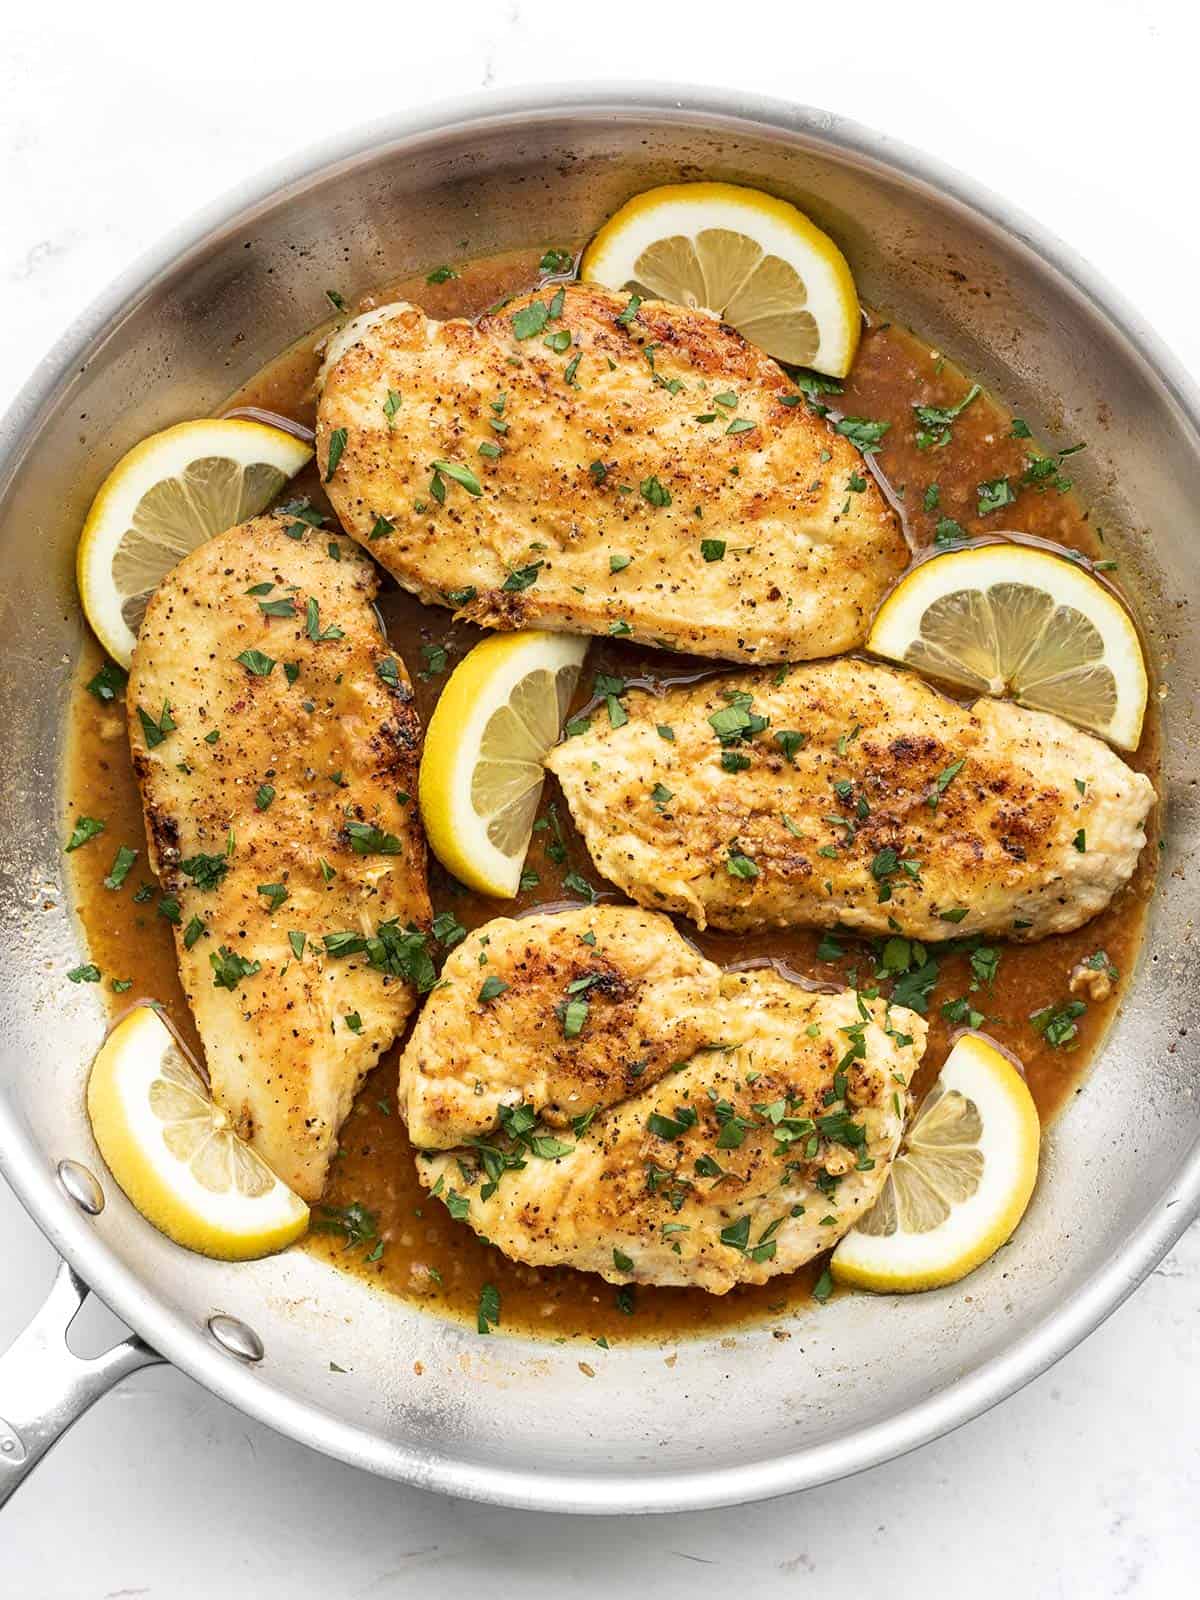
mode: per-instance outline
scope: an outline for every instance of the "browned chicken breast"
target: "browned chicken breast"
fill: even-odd
[[[401,804],[397,792],[414,794],[419,730],[404,665],[389,651],[373,611],[376,571],[353,543],[312,525],[301,515],[262,516],[200,545],[167,576],[149,603],[135,650],[127,695],[133,761],[143,797],[152,866],[178,906],[175,931],[181,977],[201,1036],[215,1099],[278,1175],[309,1201],[319,1198],[340,1127],[362,1077],[398,1033],[415,1002],[415,988],[434,981],[423,932],[429,918],[424,845],[413,805]]]
[[[861,644],[873,610],[909,555],[900,528],[856,449],[808,406],[777,364],[706,313],[577,284],[520,298],[477,321],[433,322],[412,304],[385,305],[352,321],[329,343],[318,415],[317,452],[338,517],[407,589],[485,626],[628,635],[642,642],[730,660],[800,660]]]
[[[852,992],[816,993],[766,971],[726,973],[696,955],[665,918],[622,907],[596,907],[489,924],[469,936],[449,960],[402,1057],[400,1099],[414,1128],[439,1146],[465,1147],[417,1155],[420,1178],[450,1209],[509,1256],[534,1265],[569,1265],[620,1282],[699,1286],[715,1294],[794,1269],[831,1245],[873,1204],[898,1147],[927,1028],[919,1015]],[[477,1092],[491,1110],[486,1120],[473,1103]]]
[[[699,925],[738,930],[794,925],[847,927],[930,940],[980,932],[1029,941],[1079,927],[1104,908],[1135,868],[1155,790],[1100,741],[1055,717],[987,697],[965,707],[908,672],[853,658],[777,672],[723,676],[654,696],[636,691],[627,697],[628,722],[615,729],[601,711],[587,731],[557,747],[548,759],[599,871],[641,904],[687,914]]]

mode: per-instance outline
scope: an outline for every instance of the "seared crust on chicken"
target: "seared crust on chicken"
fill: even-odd
[[[376,970],[346,936],[374,932],[381,923],[428,925],[424,840],[412,808],[399,805],[396,791],[414,793],[420,733],[407,675],[382,635],[371,603],[378,584],[373,566],[352,543],[289,515],[262,516],[200,545],[168,575],[148,604],[133,659],[127,695],[130,739],[145,810],[151,865],[179,910],[174,919],[180,974],[203,1044],[214,1098],[276,1173],[308,1201],[319,1198],[340,1127],[362,1077],[399,1032],[414,1003],[414,988],[393,973]],[[323,937],[338,934],[346,958],[326,952]]]
[[[707,313],[576,284],[521,297],[478,321],[433,322],[415,305],[395,304],[364,313],[335,335],[328,349],[318,414],[317,446],[330,498],[344,526],[409,590],[485,626],[628,635],[644,643],[742,662],[806,659],[861,644],[873,610],[909,556],[900,527],[856,449],[808,406],[777,364]]]
[[[456,948],[445,961],[436,1003],[424,1006],[401,1058],[399,1101],[413,1143],[423,1148],[449,1148],[496,1129],[501,1108],[527,1103],[549,1124],[560,1129],[582,1115],[647,1087],[708,1040],[712,1005],[719,995],[720,971],[683,939],[665,917],[632,908],[495,920]],[[583,1004],[587,1035],[567,1033],[566,1008],[573,998]],[[485,985],[504,987],[491,1002],[478,998]]]
[[[766,971],[726,972],[695,956],[695,978],[711,990],[686,1020],[703,1038],[663,1075],[632,1075],[628,1065],[650,1037],[674,1038],[680,1024],[678,984],[654,976],[671,942],[692,953],[666,921],[628,908],[598,907],[486,925],[463,942],[450,980],[431,995],[419,1025],[433,1028],[449,1066],[441,1082],[460,1072],[463,1092],[456,1109],[446,1097],[440,1137],[474,1138],[470,1148],[416,1157],[421,1181],[477,1231],[512,1258],[535,1265],[569,1265],[617,1282],[699,1286],[714,1294],[791,1271],[833,1244],[873,1204],[898,1147],[927,1027],[918,1015],[851,992],[815,993]],[[481,1139],[469,1103],[481,1059],[476,1040],[485,1029],[493,1061],[530,1062],[530,1018],[548,1016],[561,1035],[548,1071],[532,1070],[527,1091],[517,1070],[492,1104],[494,1135]],[[569,995],[570,971],[586,976],[589,963],[638,984],[638,1022],[615,1072],[615,1023],[626,1001],[609,1002],[599,983],[582,992],[590,1009],[573,1039],[556,1007]],[[538,1128],[534,1105],[540,1095],[561,1112],[574,1102],[589,1108],[553,1136]],[[414,1051],[415,1037],[401,1059],[401,1102],[409,1105],[429,1039]],[[490,1000],[480,999],[480,973],[488,973],[498,948],[510,986]],[[580,1085],[603,1083],[605,1092],[570,1098]],[[546,967],[531,959],[541,940],[550,954]],[[654,952],[648,965],[638,951],[644,940]],[[575,960],[563,937],[580,946]]]
[[[728,675],[654,696],[636,691],[627,697],[628,722],[618,728],[597,716],[588,731],[561,744],[548,759],[599,872],[642,905],[684,913],[698,924],[739,931],[794,925],[846,927],[931,940],[982,932],[1028,941],[1077,928],[1101,911],[1134,872],[1155,790],[1098,739],[1053,716],[985,697],[966,707],[906,671],[849,658],[770,673]]]

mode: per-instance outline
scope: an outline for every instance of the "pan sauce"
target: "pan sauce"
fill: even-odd
[[[638,1288],[631,1297],[587,1273],[519,1266],[479,1240],[421,1188],[395,1101],[395,1050],[367,1077],[345,1128],[324,1203],[337,1212],[358,1204],[372,1214],[373,1235],[351,1244],[344,1229],[311,1235],[303,1247],[437,1313],[473,1319],[483,1283],[497,1286],[504,1330],[609,1341],[710,1332],[762,1317],[782,1319],[806,1308],[823,1264],[718,1298],[696,1290]],[[955,405],[969,388],[961,372],[911,333],[873,316],[843,394],[827,397],[840,412],[892,422],[874,462],[918,549],[932,544],[939,519],[954,518],[969,535],[1018,531],[1102,559],[1104,540],[1071,490],[1025,488],[1003,513],[975,516],[977,484],[1005,476],[1019,479],[1036,442],[1012,433],[1012,416],[982,394],[960,413],[946,448],[921,451],[916,444],[912,405]],[[1025,947],[985,941],[1000,957],[991,983],[972,969],[969,949],[943,956],[929,1008],[930,1035],[916,1098],[936,1076],[958,1023],[942,1016],[942,1004],[964,998],[986,1018],[981,1027],[1022,1060],[1043,1123],[1077,1091],[1134,969],[1158,856],[1155,814],[1137,872],[1104,913],[1078,931]],[[146,866],[144,827],[127,748],[122,704],[102,705],[84,688],[103,660],[91,641],[80,662],[71,701],[65,800],[68,812],[105,819],[105,835],[67,858],[91,960],[101,969],[104,997],[114,1017],[138,996],[158,999],[199,1056],[198,1040],[178,981],[171,932]],[[451,910],[464,926],[570,900],[561,879],[574,869],[614,901],[592,869],[552,778],[548,780],[528,862],[539,880],[513,903],[491,901],[462,889],[430,859],[433,910]],[[449,612],[423,606],[386,579],[378,602],[391,641],[410,667],[422,720],[426,723],[448,672],[481,635],[478,629],[451,623]],[[812,980],[870,985],[876,968],[866,943],[846,936],[841,960],[818,959],[822,934],[806,930],[742,936],[698,932],[684,921],[680,929],[710,958],[723,964],[770,960]],[[537,253],[526,252],[472,263],[439,282],[417,277],[364,298],[356,310],[397,298],[412,299],[436,317],[477,313],[501,296],[529,286],[537,279]],[[313,425],[312,387],[323,328],[267,366],[229,400],[227,410]],[[1030,1015],[1068,999],[1071,971],[1100,949],[1121,975],[1107,999],[1089,999],[1070,1048],[1055,1048],[1029,1024]],[[589,653],[578,696],[586,701],[596,670],[656,683],[688,674],[702,665],[681,657],[598,639]],[[139,859],[118,892],[103,886],[113,855],[122,843],[139,849]],[[1133,766],[1157,777],[1157,726],[1152,710]],[[291,490],[324,505],[317,475],[310,467]],[[927,508],[926,490],[937,482],[937,505]],[[114,993],[113,979],[132,986]]]

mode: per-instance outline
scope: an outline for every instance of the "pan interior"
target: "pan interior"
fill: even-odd
[[[670,1508],[781,1491],[871,1463],[982,1407],[1046,1363],[1144,1272],[1196,1204],[1195,1033],[1187,1034],[1193,978],[1189,895],[1181,873],[1199,831],[1193,786],[1200,637],[1188,621],[1200,591],[1189,518],[1200,497],[1200,441],[1180,398],[1112,319],[1022,239],[828,118],[776,111],[753,117],[589,98],[569,110],[517,109],[379,140],[329,162],[238,209],[86,331],[85,349],[53,358],[4,426],[0,530],[7,570],[0,702],[10,743],[2,800],[6,886],[0,993],[0,1160],[42,1223],[108,1300],[173,1360],[285,1431],[382,1472],[485,1497],[566,1509]],[[1164,762],[1172,815],[1139,978],[1085,1089],[1047,1136],[1040,1187],[1016,1242],[957,1288],[898,1301],[844,1296],[779,1339],[762,1326],[665,1349],[633,1345],[606,1351],[476,1335],[423,1314],[297,1252],[249,1267],[222,1266],[174,1250],[111,1189],[102,1215],[85,1220],[51,1184],[56,1161],[71,1156],[102,1172],[82,1107],[83,1072],[104,1026],[98,1002],[64,975],[82,956],[62,880],[57,789],[65,692],[83,639],[72,579],[75,538],[92,494],[114,458],[151,430],[212,410],[239,383],[320,318],[327,286],[353,295],[463,253],[481,254],[584,237],[633,192],[696,175],[754,184],[793,199],[844,244],[866,301],[888,306],[1007,399],[1042,436],[1087,438],[1074,474],[1136,603],[1169,695]],[[214,1310],[241,1317],[261,1335],[267,1356],[252,1374],[209,1345],[203,1330]]]

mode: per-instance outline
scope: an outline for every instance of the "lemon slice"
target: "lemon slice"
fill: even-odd
[[[630,200],[600,229],[584,253],[580,268],[582,280],[716,312],[747,339],[777,359],[843,378],[852,364],[861,331],[860,307],[851,270],[837,245],[793,205],[754,189],[723,183],[699,183],[656,188]]]
[[[280,429],[243,419],[204,419],[182,423],[153,435],[129,451],[111,471],[92,503],[77,549],[77,583],[87,619],[106,651],[127,669],[147,601],[165,574],[199,543],[261,512],[312,456],[312,447]]]
[[[987,1259],[1012,1235],[1027,1206],[1037,1178],[1040,1128],[1034,1101],[1022,1076],[1006,1057],[981,1035],[966,1033],[956,1041],[933,1088],[925,1098],[871,1212],[840,1242],[831,1259],[832,1275],[840,1282],[879,1292],[912,1292],[955,1283]]]
[[[490,896],[512,898],[517,892],[544,778],[543,759],[558,740],[589,640],[542,630],[493,635],[472,649],[449,678],[428,725],[420,769],[419,798],[429,844],[445,867],[466,885]]]
[[[1138,633],[1126,609],[1103,584],[1077,563],[1024,544],[970,545],[916,565],[901,579],[877,612],[866,644],[870,650],[978,693],[1010,695],[1020,704],[1057,715],[1100,734],[1123,749],[1138,747],[1147,697],[1147,675]]]
[[[229,1127],[226,1114],[214,1106],[203,1081],[154,1007],[140,1004],[111,1030],[93,1064],[87,1091],[87,1105],[96,1142],[118,1185],[147,1220],[182,1246],[220,1260],[243,1260],[264,1256],[286,1247],[305,1231],[310,1216],[308,1208]]]

